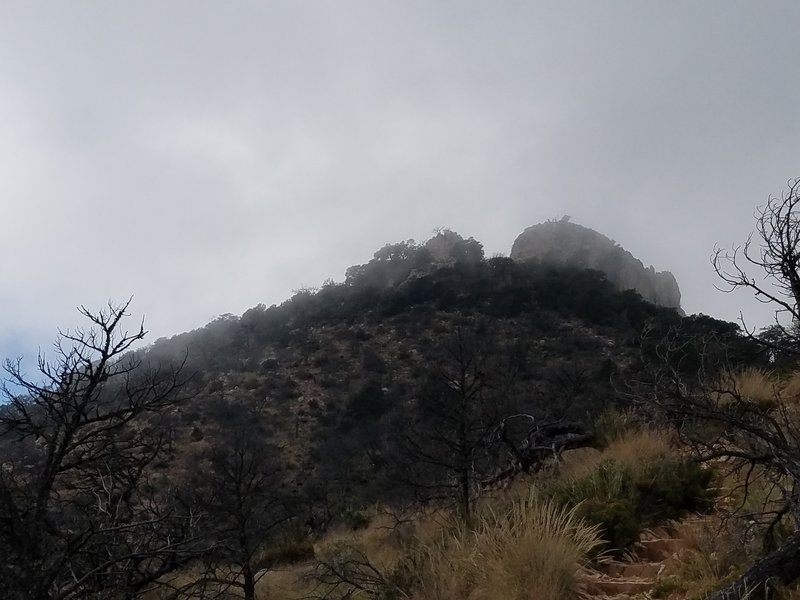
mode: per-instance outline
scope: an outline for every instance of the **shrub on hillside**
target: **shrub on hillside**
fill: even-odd
[[[611,409],[607,409],[600,414],[595,420],[592,426],[593,433],[596,444],[601,448],[606,448],[613,442],[622,438],[627,434],[635,430],[636,426],[635,419],[633,413]]]
[[[575,508],[580,516],[601,527],[608,549],[622,550],[637,540],[643,528],[661,520],[675,518],[688,511],[708,509],[711,495],[707,489],[711,479],[711,472],[702,468],[695,461],[667,456],[641,465],[627,464],[612,460],[604,460],[592,471],[585,475],[555,485],[549,492],[556,504]]]
[[[612,548],[623,548],[636,540],[643,526],[641,516],[637,508],[637,494],[632,475],[632,469],[615,461],[603,461],[596,469],[584,476],[556,484],[549,492],[556,504],[575,508],[580,515],[588,521],[599,525],[606,544]]]
[[[649,523],[658,520],[676,518],[689,511],[704,511],[710,509],[712,504],[712,495],[708,488],[712,478],[712,472],[690,459],[670,458],[647,465],[636,477],[636,486],[639,496],[639,507],[645,520]]]

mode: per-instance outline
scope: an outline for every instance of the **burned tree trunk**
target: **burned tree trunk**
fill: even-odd
[[[747,599],[752,600],[771,597],[775,584],[789,584],[800,578],[800,532],[796,534],[777,550],[754,564],[738,579],[726,587],[708,596],[707,600],[740,600]]]
[[[503,419],[495,434],[495,442],[501,443],[508,449],[510,456],[510,465],[493,476],[482,481],[481,485],[484,489],[492,487],[504,481],[512,479],[521,473],[536,473],[548,458],[557,458],[566,450],[590,446],[594,440],[594,436],[583,427],[573,423],[554,422],[539,424],[533,415],[524,414],[511,416]],[[520,442],[515,441],[509,433],[507,426],[511,421],[521,419],[533,424]]]

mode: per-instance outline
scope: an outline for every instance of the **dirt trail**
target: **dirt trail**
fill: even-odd
[[[653,534],[647,534],[634,547],[625,559],[603,559],[595,566],[597,573],[592,576],[587,586],[588,596],[592,598],[603,598],[619,600],[638,598],[648,598],[665,566],[665,561],[685,547],[686,543],[683,539],[657,536]]]

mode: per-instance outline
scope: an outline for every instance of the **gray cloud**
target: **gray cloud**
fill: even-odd
[[[530,224],[564,214],[615,239],[647,263],[676,273],[687,310],[734,320],[741,308],[762,324],[770,314],[745,297],[717,293],[708,257],[715,245],[742,241],[752,227],[752,211],[798,172],[797,66],[800,44],[794,30],[800,11],[796,3],[705,2],[333,2],[110,2],[33,3],[5,2],[0,11],[0,246],[4,259],[0,265],[0,348],[5,355],[48,342],[57,327],[76,324],[75,306],[136,294],[135,309],[146,316],[153,338],[200,326],[220,312],[240,312],[259,302],[280,302],[295,288],[341,277],[346,266],[365,261],[385,242],[424,237],[441,224],[483,241],[488,252],[508,252],[515,236]]]

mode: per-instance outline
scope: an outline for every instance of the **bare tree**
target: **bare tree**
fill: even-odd
[[[776,533],[779,526],[788,522],[796,532],[800,522],[800,411],[794,399],[786,396],[777,384],[769,398],[753,398],[742,387],[731,364],[724,355],[716,351],[706,353],[697,372],[690,377],[681,366],[681,358],[686,356],[685,344],[699,344],[698,340],[687,340],[679,334],[671,334],[661,341],[658,350],[660,360],[651,364],[650,396],[644,405],[658,407],[679,432],[682,438],[695,452],[699,460],[713,463],[739,482],[736,490],[743,500],[729,512],[729,517],[741,517],[763,532],[763,556],[743,576],[709,598],[716,600],[765,597],[775,582],[789,583],[800,577],[800,533],[794,533],[780,545]],[[768,490],[760,511],[749,508],[764,492],[757,492],[748,504],[754,489]]]
[[[225,430],[225,436],[215,441],[196,466],[193,485],[199,506],[207,517],[209,532],[214,540],[213,548],[204,556],[205,571],[197,580],[186,586],[179,595],[204,598],[235,597],[254,600],[256,585],[272,565],[261,553],[264,545],[281,525],[287,522],[292,516],[280,487],[282,473],[275,455],[277,450],[265,441],[266,433],[257,425],[258,415],[245,412],[247,421],[236,430]]]
[[[352,543],[340,542],[332,548],[327,549],[324,555],[317,558],[315,565],[307,578],[312,585],[312,590],[304,597],[308,600],[347,600],[353,598],[362,598],[375,599],[401,597],[397,584],[392,582],[391,574],[384,566],[377,564],[369,558],[363,549]]]
[[[507,451],[506,465],[490,477],[481,482],[481,488],[489,488],[510,480],[521,474],[536,474],[549,459],[558,459],[564,451],[590,446],[595,440],[593,433],[581,424],[567,421],[563,419],[553,420],[545,420],[530,414],[523,413],[508,416],[502,419],[490,439],[491,443],[504,447]]]
[[[771,490],[769,496],[776,498],[760,515],[750,514],[747,519],[763,521],[765,556],[757,560],[741,577],[709,597],[713,600],[729,600],[768,596],[775,582],[791,583],[800,577],[800,410],[794,400],[785,396],[780,386],[776,384],[768,400],[752,398],[741,389],[729,358],[717,349],[715,340],[689,340],[674,332],[658,344],[656,367],[653,371],[652,400],[670,419],[703,460],[713,460],[739,475],[743,496],[747,498],[755,481]],[[742,247],[727,252],[717,249],[712,257],[714,268],[729,290],[748,289],[761,301],[775,307],[776,324],[768,336],[757,336],[743,324],[748,335],[773,351],[796,354],[800,314],[800,178],[789,182],[788,189],[780,198],[771,198],[756,214],[756,230]],[[793,533],[778,546],[775,534],[776,526],[788,519]],[[682,364],[683,359],[693,353],[701,356],[696,373],[689,375]],[[747,271],[754,268],[764,277],[757,279]],[[687,352],[686,344],[692,345],[692,352]]]
[[[55,344],[56,358],[50,362],[40,353],[37,378],[27,377],[19,361],[6,361],[7,378],[2,387],[8,403],[0,407],[0,570],[0,587],[7,598],[65,600],[75,598],[132,598],[182,563],[192,539],[193,513],[175,501],[171,484],[150,467],[165,454],[165,440],[158,425],[158,415],[176,402],[183,383],[179,368],[153,369],[128,352],[146,335],[143,325],[129,333],[121,325],[131,300],[95,313],[81,306],[80,312],[91,324],[90,329],[61,332]]]
[[[743,245],[727,251],[717,247],[712,255],[712,263],[717,274],[723,282],[723,290],[747,289],[751,291],[760,302],[774,306],[776,331],[780,335],[769,338],[762,338],[761,342],[776,350],[797,354],[800,342],[800,335],[796,327],[800,320],[800,178],[788,181],[788,189],[779,197],[770,197],[765,206],[756,209],[756,228]],[[754,337],[754,331],[748,328],[742,316],[742,323],[747,334]],[[752,275],[753,268],[758,274],[758,278]]]
[[[462,517],[468,521],[472,512],[472,502],[480,480],[492,468],[489,449],[491,435],[504,415],[504,405],[516,371],[505,365],[498,348],[492,346],[487,334],[480,336],[476,332],[462,328],[457,330],[442,343],[439,356],[431,367],[430,377],[421,390],[406,423],[402,424],[400,437],[401,459],[406,481],[427,499],[454,499]]]

